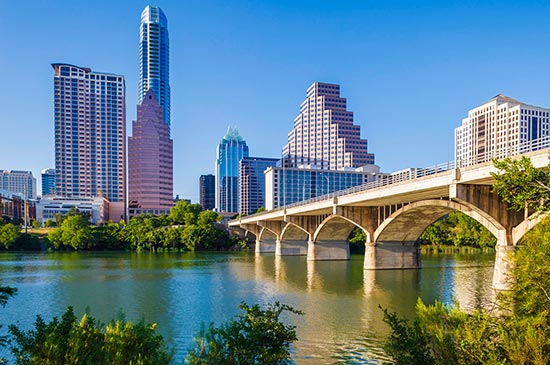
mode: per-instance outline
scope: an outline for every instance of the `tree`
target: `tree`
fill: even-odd
[[[83,216],[79,214],[74,214],[66,217],[59,228],[54,229],[48,233],[48,238],[55,248],[58,248],[64,246],[69,246],[76,250],[81,249],[90,248],[93,238],[92,232],[88,220]]]
[[[496,238],[487,229],[474,219],[458,211],[454,211],[443,217],[428,227],[426,229],[419,238],[420,243],[424,244],[441,245],[469,246],[478,247],[493,247],[496,243]]]
[[[289,306],[277,302],[273,305],[269,304],[264,311],[257,305],[250,306],[241,302],[240,307],[243,312],[234,319],[216,328],[212,323],[208,328],[202,328],[195,338],[195,345],[190,349],[186,358],[186,364],[201,365],[213,364],[226,365],[236,364],[247,365],[261,364],[282,365],[291,363],[290,352],[290,345],[297,339],[294,325],[286,325],[280,321],[280,315],[285,311],[296,314],[303,314]]]
[[[21,236],[21,232],[20,227],[16,226],[11,223],[7,223],[0,227],[0,245],[3,245],[7,249]]]
[[[8,299],[16,294],[17,290],[17,289],[12,287],[6,286],[0,286],[0,306],[4,307],[7,303]],[[7,343],[7,339],[6,336],[0,336],[0,347],[5,347]],[[4,358],[0,357],[0,364],[6,364],[7,362]],[[0,329],[2,328],[2,324],[0,324]]]
[[[175,204],[175,206],[171,208],[170,213],[168,217],[170,221],[174,224],[188,225],[197,223],[197,218],[202,209],[201,204],[189,204],[187,201],[181,200]]]
[[[518,211],[527,208],[545,212],[550,210],[550,173],[546,172],[542,169],[538,169],[533,166],[529,158],[524,156],[520,159],[506,158],[502,160],[493,160],[494,166],[501,171],[497,173],[491,173],[495,180],[493,185],[493,189],[505,202],[510,204],[512,209]]]
[[[74,365],[83,364],[104,364],[121,365],[126,364],[159,365],[170,364],[174,353],[167,349],[164,343],[163,337],[155,333],[156,324],[145,324],[142,320],[136,324],[125,321],[123,318],[110,322],[105,326],[100,325],[97,320],[85,313],[78,322],[72,307],[69,307],[59,320],[56,316],[47,324],[39,314],[36,319],[34,330],[24,331],[13,325],[9,326],[9,331],[15,341],[12,351],[15,356],[17,365],[60,364]]]
[[[55,226],[55,222],[53,220],[49,219],[44,223],[44,226],[48,228],[53,227]]]

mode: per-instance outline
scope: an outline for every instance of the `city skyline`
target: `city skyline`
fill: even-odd
[[[458,127],[466,112],[497,94],[504,94],[532,105],[550,106],[550,98],[544,86],[550,80],[548,47],[539,46],[550,36],[550,27],[546,21],[550,5],[537,2],[501,2],[498,6],[491,2],[453,3],[420,2],[413,5],[395,1],[382,4],[357,4],[350,2],[319,4],[315,2],[249,4],[237,1],[229,6],[217,1],[180,4],[161,1],[156,3],[171,19],[172,111],[174,150],[174,193],[198,202],[198,176],[214,172],[215,148],[228,125],[236,125],[246,138],[253,156],[279,157],[306,87],[315,81],[340,84],[363,134],[383,171],[393,171],[412,166],[425,166],[453,159],[454,128]],[[135,57],[139,43],[136,30],[140,12],[149,2],[99,2],[84,4],[58,1],[53,4],[8,4],[5,22],[7,29],[19,29],[6,38],[6,48],[13,50],[0,56],[0,65],[7,86],[1,99],[3,133],[11,137],[0,148],[0,164],[4,169],[31,170],[36,177],[43,168],[54,168],[53,117],[50,63],[65,62],[123,75],[127,84],[127,120],[136,119],[132,100],[137,100],[138,63]],[[316,38],[304,46],[302,38],[311,33]],[[501,49],[503,44],[513,45],[504,54]],[[22,140],[29,145],[18,150]]]

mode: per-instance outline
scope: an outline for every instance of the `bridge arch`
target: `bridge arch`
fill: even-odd
[[[278,238],[276,233],[268,228],[262,227],[259,234],[257,238],[258,238],[259,241],[274,240],[275,240]]]
[[[369,231],[356,222],[344,216],[336,214],[332,214],[323,220],[314,233],[313,238],[315,242],[320,241],[329,241],[333,240],[338,241],[346,241],[354,228],[359,228],[365,232],[367,238],[366,241],[370,243],[372,238]]]
[[[414,202],[402,207],[386,218],[374,232],[374,242],[378,243],[387,242],[415,242],[427,227],[443,216],[453,211],[459,211],[474,219],[490,231],[497,239],[497,244],[506,244],[506,230],[498,221],[482,210],[472,205],[450,200],[433,199]]]
[[[522,222],[512,229],[512,242],[514,246],[517,246],[518,244],[529,231],[546,218],[550,216],[550,213],[544,213],[536,212],[531,215],[522,221]]]
[[[293,223],[287,223],[283,229],[281,235],[281,241],[285,241],[289,240],[294,241],[298,240],[303,241],[303,240],[307,241],[310,239],[310,235],[306,230],[299,226]]]

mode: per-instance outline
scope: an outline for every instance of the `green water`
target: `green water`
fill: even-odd
[[[144,317],[146,321],[158,323],[158,330],[176,350],[176,363],[180,364],[202,322],[220,323],[236,315],[240,301],[263,304],[279,300],[305,312],[305,316],[284,318],[296,325],[299,340],[294,347],[294,359],[297,364],[378,364],[388,359],[380,346],[389,330],[381,320],[382,314],[379,305],[412,318],[417,296],[430,303],[437,299],[448,303],[455,299],[463,308],[470,309],[487,305],[493,298],[491,288],[494,254],[424,254],[422,258],[423,268],[419,270],[363,271],[363,255],[353,255],[350,261],[306,261],[305,257],[256,256],[247,253],[89,253],[0,254],[0,284],[18,287],[18,293],[0,312],[0,324],[18,323],[22,328],[30,329],[36,314],[41,314],[48,319],[63,312],[66,306],[73,305],[78,316],[88,308],[93,316],[103,321],[114,318],[121,309],[131,321]],[[9,356],[4,348],[2,355]]]

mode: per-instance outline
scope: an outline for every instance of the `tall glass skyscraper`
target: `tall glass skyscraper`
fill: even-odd
[[[148,90],[152,89],[159,104],[163,108],[164,114],[164,121],[170,128],[170,95],[169,72],[169,37],[167,25],[167,19],[164,13],[159,7],[151,6],[146,6],[141,15],[139,52],[140,54],[140,71],[138,97],[138,104],[141,104]]]
[[[217,147],[216,176],[216,207],[219,212],[233,212],[237,213],[239,210],[239,191],[238,187],[239,173],[239,161],[244,157],[249,157],[249,150],[245,140],[239,134],[237,129],[230,127],[221,142]]]

